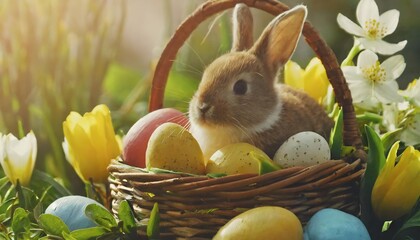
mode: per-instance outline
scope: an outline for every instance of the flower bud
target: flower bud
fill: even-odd
[[[313,58],[304,70],[296,63],[292,61],[287,62],[285,66],[285,70],[284,75],[286,84],[302,90],[316,100],[321,103],[324,97],[326,96],[329,84],[329,81],[324,67],[321,61],[317,58]]]
[[[65,138],[63,144],[63,148],[67,159],[81,179],[86,182],[92,181],[96,183],[106,183],[108,175],[107,167],[112,159],[116,158],[121,152],[121,148],[118,139],[114,131],[110,114],[110,111],[106,105],[98,105],[90,112],[86,113],[82,116],[76,112],[71,112],[63,123],[63,127]]]
[[[385,221],[388,220],[394,220],[410,212],[420,197],[420,152],[411,146],[407,147],[402,154],[399,161],[395,166],[395,161],[397,156],[397,152],[399,145],[399,141],[392,146],[386,162],[375,183],[372,192],[372,205],[374,212],[378,218]]]
[[[26,136],[19,140],[12,134],[4,135],[0,134],[0,162],[5,174],[14,185],[16,185],[18,181],[23,186],[28,186],[31,178],[36,159],[37,151],[37,141],[34,134],[31,130]]]

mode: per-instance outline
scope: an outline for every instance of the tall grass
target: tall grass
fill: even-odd
[[[102,83],[108,67],[115,57],[122,33],[125,11],[124,1],[114,0],[74,0],[68,1],[46,0],[22,0],[16,1],[0,0],[0,132],[7,132],[18,133],[18,122],[21,122],[25,131],[33,129],[38,139],[39,153],[37,166],[46,170],[56,176],[62,177],[64,182],[69,183],[74,173],[65,160],[61,145],[63,139],[62,122],[70,111],[84,112],[89,111],[99,102],[102,89]]]

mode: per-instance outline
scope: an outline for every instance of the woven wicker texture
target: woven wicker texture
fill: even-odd
[[[318,210],[329,207],[339,209],[356,215],[359,211],[358,195],[360,178],[364,171],[360,160],[356,156],[345,160],[334,160],[310,167],[293,167],[262,175],[241,174],[215,178],[204,176],[193,176],[180,174],[152,173],[140,168],[132,167],[115,160],[109,167],[110,176],[109,180],[113,203],[112,207],[114,212],[118,212],[118,205],[121,200],[127,199],[132,203],[138,217],[148,217],[155,201],[159,203],[161,222],[161,238],[209,239],[214,235],[218,229],[233,217],[246,210],[258,206],[281,206],[293,211],[304,224]],[[216,0],[206,2],[195,10],[178,28],[167,44],[157,65],[152,85],[149,110],[153,111],[162,107],[165,87],[169,72],[178,51],[194,30],[199,24],[216,13],[232,8],[238,3],[244,3],[252,7],[277,15],[289,9],[286,5],[273,0]],[[344,115],[344,133],[343,140],[346,145],[356,147],[359,156],[363,155],[362,144],[355,116],[351,95],[335,55],[309,22],[305,22],[303,33],[307,42],[321,60],[326,69],[328,77],[335,91],[336,100],[343,109]],[[139,235],[145,236],[143,229],[138,230]]]
[[[121,200],[130,199],[137,213],[147,216],[156,201],[158,202],[162,220],[161,225],[162,236],[169,237],[211,237],[223,225],[230,219],[247,209],[259,206],[278,206],[285,207],[294,212],[304,224],[316,211],[328,207],[340,209],[353,214],[358,214],[358,189],[357,182],[364,170],[360,168],[360,159],[350,164],[341,160],[333,160],[311,167],[294,167],[276,171],[261,176],[254,174],[240,174],[217,178],[210,178],[206,176],[191,176],[175,174],[155,174],[114,161],[108,169],[112,174],[110,181],[111,190],[114,199],[113,208],[117,212],[118,205]]]

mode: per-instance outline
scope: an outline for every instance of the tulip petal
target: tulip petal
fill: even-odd
[[[2,163],[5,156],[5,137],[0,131],[0,163]]]
[[[353,35],[361,37],[365,36],[365,33],[363,29],[358,25],[345,16],[340,13],[339,13],[337,17],[337,21],[340,27],[347,32]]]
[[[303,89],[304,85],[303,80],[303,76],[304,70],[297,63],[290,60],[285,64],[284,69],[284,74],[285,84],[292,86],[298,89]]]
[[[388,184],[391,184],[386,182],[390,180],[390,174],[391,174],[395,164],[395,160],[397,156],[397,152],[399,147],[399,143],[397,140],[397,142],[393,144],[388,155],[384,166],[381,170],[376,180],[372,190],[371,199],[372,203],[372,207],[376,215],[379,216],[383,205],[384,197],[384,196],[388,190]]]
[[[65,135],[65,139],[63,146],[71,164],[72,164],[78,174],[85,182],[91,179],[94,182],[102,183],[107,181],[108,174],[107,167],[112,159],[116,157],[121,153],[121,149],[116,140],[109,109],[107,106],[102,104],[97,106],[90,112],[84,114],[83,117],[76,115],[72,117],[68,117],[68,119],[75,120],[74,123],[63,123],[63,128]]]
[[[77,123],[82,117],[79,113],[75,112],[72,111],[67,117],[65,122],[64,123],[68,125],[70,129],[74,128],[74,127]]]
[[[70,156],[72,156],[75,158],[70,162],[73,162],[73,166],[77,171],[81,173],[80,177],[85,181],[89,181],[90,175],[89,168],[95,168],[95,160],[96,154],[93,147],[92,148],[92,143],[84,128],[80,125],[76,125],[73,130],[73,132],[69,133],[65,131],[65,135],[68,142]]]
[[[3,157],[0,159],[5,173],[13,184],[16,185],[18,179],[23,186],[27,186],[30,180],[35,162],[37,148],[36,143],[36,139],[32,131],[26,136],[19,140],[13,135],[9,134],[1,139],[2,143],[2,153]]]
[[[399,17],[400,13],[398,10],[394,9],[392,9],[382,14],[379,19],[380,23],[380,24],[386,31],[384,32],[384,36],[386,36],[393,33],[396,29],[399,21]]]
[[[361,0],[358,5],[356,11],[356,16],[359,23],[362,28],[365,29],[365,26],[364,28],[366,22],[372,19],[378,21],[379,19],[379,10],[377,5],[374,0]]]
[[[313,58],[309,63],[306,68],[304,74],[303,81],[304,79],[304,90],[312,97],[316,100],[320,102],[326,94],[328,89],[329,81],[324,67],[321,61],[317,58]]]
[[[385,200],[381,210],[381,218],[387,220],[394,220],[410,212],[416,203],[420,196],[420,159],[415,157],[414,150],[411,146],[404,151],[400,161],[393,170],[391,175],[389,176],[392,181],[390,184],[388,181],[388,189],[384,198]]]

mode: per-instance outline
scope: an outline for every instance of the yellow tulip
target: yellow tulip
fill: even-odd
[[[91,180],[96,183],[106,183],[108,175],[107,167],[112,159],[116,158],[121,152],[121,147],[118,138],[115,134],[110,115],[110,111],[106,105],[98,105],[90,112],[86,113],[82,116],[76,112],[71,112],[63,123],[63,127],[65,138],[63,144],[63,148],[66,155],[67,159],[73,167],[81,179],[86,182]]]
[[[34,134],[31,130],[26,136],[19,140],[15,136],[11,134],[5,135],[0,134],[0,162],[5,174],[14,185],[16,185],[18,181],[23,186],[28,186],[31,178],[36,159],[37,151],[37,141]]]
[[[324,97],[326,96],[328,88],[330,84],[324,67],[321,61],[317,58],[313,58],[304,70],[295,62],[291,61],[287,62],[284,68],[284,75],[285,83],[296,88],[305,91],[309,95],[316,100],[321,103]]]
[[[379,219],[384,220],[394,220],[410,212],[420,197],[420,152],[411,146],[407,147],[402,154],[398,164],[395,165],[395,161],[397,156],[397,151],[399,146],[399,142],[396,142],[392,147],[386,162],[375,183],[372,192],[372,205],[374,212]]]

